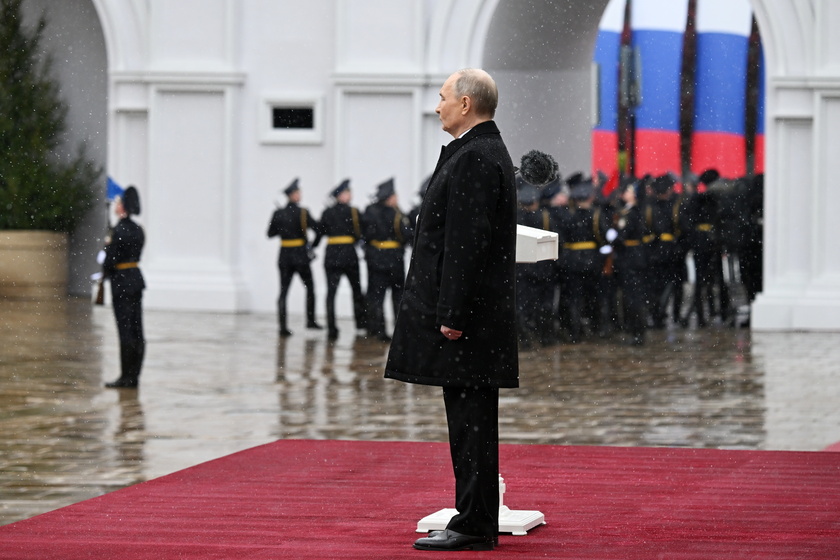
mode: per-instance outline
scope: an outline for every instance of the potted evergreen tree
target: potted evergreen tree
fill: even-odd
[[[21,0],[0,0],[0,296],[31,297],[66,294],[67,274],[67,239],[95,202],[94,188],[102,172],[87,157],[81,145],[74,157],[61,156],[59,152],[67,110],[59,95],[59,87],[51,75],[51,59],[40,52],[40,42],[47,23],[43,15],[33,29],[22,26]]]

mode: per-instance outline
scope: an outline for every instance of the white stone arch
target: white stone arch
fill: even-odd
[[[108,57],[109,70],[112,74],[122,72],[143,69],[146,65],[147,57],[148,15],[149,11],[148,0],[91,0],[99,17],[105,38]]]
[[[827,187],[840,173],[840,165],[832,153],[840,141],[840,91],[840,58],[837,53],[840,46],[832,33],[840,14],[827,0],[808,2],[765,0],[751,0],[762,37],[765,55],[766,102],[765,109],[765,194],[764,289],[753,307],[752,328],[758,330],[840,330],[840,249],[830,242],[834,235],[833,216],[840,215],[840,197]],[[501,0],[440,0],[436,5],[430,23],[427,71],[431,82],[460,67],[481,65],[492,17]]]

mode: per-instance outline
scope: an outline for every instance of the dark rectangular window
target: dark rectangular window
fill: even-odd
[[[272,125],[274,129],[314,129],[314,108],[300,108],[272,107]]]

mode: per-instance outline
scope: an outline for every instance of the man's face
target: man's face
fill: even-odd
[[[454,84],[457,78],[457,75],[451,75],[443,85],[440,91],[440,100],[435,110],[441,121],[443,130],[449,133],[455,137],[459,136],[463,130],[463,125],[465,121],[465,107],[463,99],[457,96],[454,90]]]

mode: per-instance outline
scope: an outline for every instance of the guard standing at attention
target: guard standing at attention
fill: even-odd
[[[356,329],[366,329],[366,316],[364,296],[361,287],[358,256],[356,252],[356,245],[362,238],[360,210],[350,205],[352,194],[349,180],[345,179],[331,194],[336,203],[324,211],[319,222],[319,234],[327,239],[324,263],[327,281],[327,298],[326,303],[328,327],[328,339],[333,340],[338,338],[339,331],[336,324],[335,309],[335,298],[341,277],[346,276],[351,286],[353,297],[353,306]]]
[[[647,323],[647,308],[645,300],[646,290],[646,272],[648,268],[648,244],[652,241],[641,209],[645,202],[645,185],[641,180],[625,186],[621,192],[621,199],[625,205],[620,209],[615,226],[617,237],[614,241],[616,248],[615,268],[622,296],[624,315],[624,328],[630,335],[629,343],[636,346],[643,345]]]
[[[580,342],[584,334],[584,317],[588,317],[590,329],[597,333],[602,319],[597,304],[597,286],[603,266],[603,256],[598,249],[605,243],[606,223],[600,208],[594,206],[595,193],[592,182],[574,175],[570,182],[571,188],[570,195],[571,203],[567,217],[560,224],[561,237],[563,241],[563,250],[562,257],[566,266],[567,306],[569,335],[572,343]]]
[[[279,336],[284,337],[289,336],[293,333],[288,329],[286,299],[293,276],[297,273],[305,285],[306,297],[307,329],[322,329],[315,321],[315,299],[313,279],[310,266],[311,256],[311,248],[307,235],[308,228],[317,233],[318,225],[306,209],[299,206],[302,195],[299,186],[299,182],[297,178],[283,191],[289,200],[287,206],[276,210],[271,219],[267,234],[268,238],[279,237],[281,246],[278,258],[278,264],[280,279],[280,292],[278,304]],[[317,246],[318,237],[313,246]]]
[[[103,270],[104,276],[110,280],[112,295],[112,303],[120,341],[121,376],[116,380],[105,384],[107,388],[137,388],[145,352],[145,343],[142,314],[142,297],[145,286],[144,278],[138,266],[145,240],[144,232],[141,226],[131,220],[131,215],[140,215],[140,204],[138,190],[130,185],[116,201],[115,211],[119,219],[104,250]]]
[[[391,339],[386,332],[384,310],[385,293],[390,289],[394,315],[396,316],[403,290],[405,277],[404,260],[405,245],[413,236],[413,229],[408,218],[399,211],[393,178],[379,184],[372,204],[367,207],[363,216],[365,247],[365,255],[368,273],[367,308],[368,312],[367,323],[368,334],[388,343]]]
[[[653,236],[649,251],[650,276],[649,281],[649,309],[654,328],[660,329],[665,327],[668,316],[667,308],[670,298],[674,297],[676,303],[681,301],[682,281],[682,273],[681,268],[684,264],[684,254],[679,244],[682,233],[687,231],[681,200],[673,191],[675,180],[671,175],[665,174],[654,179],[652,184],[653,198],[648,199],[644,209],[646,224]],[[678,320],[680,315],[675,315],[674,319]]]
[[[537,340],[544,347],[552,344],[556,338],[554,327],[553,301],[555,282],[553,261],[547,260],[533,263],[516,263],[516,280],[517,326],[520,348],[527,349]],[[517,189],[519,205],[517,212],[517,223],[524,226],[549,231],[554,230],[549,209],[539,207],[540,192],[537,187],[524,181],[521,177],[517,177]]]

